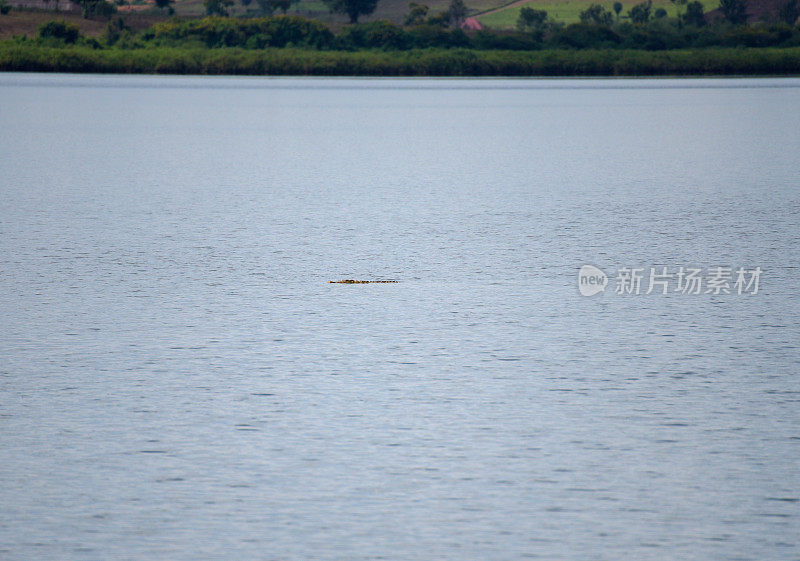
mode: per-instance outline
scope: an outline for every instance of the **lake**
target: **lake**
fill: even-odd
[[[0,74],[0,558],[13,559],[519,560],[784,560],[796,558],[800,542],[800,306],[800,79],[495,80],[227,78]],[[399,281],[385,284],[330,284],[339,279]]]

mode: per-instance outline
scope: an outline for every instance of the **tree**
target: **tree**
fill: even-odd
[[[789,25],[794,25],[800,16],[800,1],[796,0],[789,0],[779,9],[779,17],[781,20]]]
[[[668,16],[667,11],[663,8],[660,7],[654,11],[654,18],[657,19],[662,19]]]
[[[173,0],[155,0],[155,4],[163,13],[164,9],[170,8],[170,6],[173,2]]]
[[[592,4],[585,10],[580,13],[580,19],[582,23],[599,25],[604,26],[611,26],[613,22],[613,14],[598,4]]]
[[[647,0],[635,5],[628,12],[628,16],[633,23],[638,24],[647,24],[651,18],[652,0]]]
[[[116,7],[105,0],[81,0],[80,4],[82,7],[82,14],[85,19],[89,19],[95,16],[109,17],[116,12]]]
[[[207,15],[213,15],[226,16],[229,14],[228,10],[233,4],[233,0],[204,0],[203,4]]]
[[[428,18],[425,22],[426,25],[431,26],[445,28],[450,24],[450,17],[447,11],[443,11],[436,14]]]
[[[521,31],[526,31],[542,27],[547,19],[547,12],[544,10],[537,10],[528,6],[523,6],[520,11],[519,17],[517,23],[517,28]]]
[[[247,11],[252,2],[252,0],[240,0],[240,2],[243,8]]]
[[[725,18],[731,23],[737,25],[746,23],[747,19],[746,8],[747,10],[747,0],[720,0],[719,7]]]
[[[619,23],[620,13],[623,7],[622,3],[618,1],[615,1],[613,5],[613,10],[616,16],[617,23],[618,21]]]
[[[423,4],[419,4],[415,2],[409,2],[409,12],[404,21],[404,25],[409,26],[422,25],[425,21],[425,19],[429,10],[428,6]]]
[[[332,12],[346,14],[349,18],[351,23],[358,23],[358,18],[362,15],[368,15],[374,12],[377,5],[378,0],[323,0]]]
[[[449,22],[456,28],[460,28],[468,14],[468,9],[463,0],[451,0],[447,12]]]
[[[681,12],[681,7],[686,5],[688,0],[669,0],[676,8],[676,13],[679,27],[682,27],[683,23],[683,15]]]
[[[127,26],[123,18],[118,16],[110,21],[107,26],[105,39],[108,45],[113,45],[119,42],[120,39],[125,35],[129,35],[131,31],[131,27]]]
[[[274,11],[275,8],[272,4],[271,0],[256,0],[257,5],[258,4],[260,12],[263,14],[271,15]]]
[[[531,32],[539,41],[547,27],[547,21],[548,15],[545,10],[538,10],[528,6],[523,6],[520,10],[519,17],[517,21],[517,29],[522,32]]]
[[[271,15],[277,10],[280,10],[285,15],[295,0],[255,0],[259,7],[260,12],[264,14]],[[240,0],[244,6],[250,4],[251,0]]]
[[[683,18],[686,24],[701,27],[705,25],[706,23],[703,4],[696,0],[687,4],[685,14]]]
[[[73,24],[66,23],[65,21],[51,21],[41,25],[38,29],[38,37],[41,39],[52,39],[62,41],[69,44],[74,44],[81,36],[78,27]]]

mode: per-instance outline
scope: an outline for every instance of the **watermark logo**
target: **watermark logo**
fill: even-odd
[[[753,295],[758,293],[763,270],[759,267],[754,268],[717,266],[707,268],[658,266],[660,267],[620,267],[614,276],[615,284],[614,293],[618,295],[660,294],[665,295],[671,293],[694,295],[748,294]],[[582,296],[592,296],[604,291],[608,282],[608,276],[600,269],[591,265],[583,265],[579,271],[578,287]]]
[[[600,269],[592,265],[585,265],[580,268],[578,279],[578,285],[581,295],[586,296],[592,296],[604,291],[608,281],[607,275]]]

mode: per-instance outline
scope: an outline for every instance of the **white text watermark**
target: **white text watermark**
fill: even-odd
[[[671,293],[687,295],[719,295],[723,294],[754,295],[758,293],[763,270],[759,267],[750,268],[742,267],[716,266],[704,268],[682,266],[672,267],[663,266],[653,267],[619,267],[611,277],[602,270],[592,265],[583,265],[578,274],[578,291],[584,296],[592,296],[604,291],[613,278],[614,294],[623,295],[644,295],[657,294],[666,295]]]

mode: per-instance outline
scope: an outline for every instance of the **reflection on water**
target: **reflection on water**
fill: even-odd
[[[0,75],[0,148],[5,156],[0,183],[0,556],[11,559],[196,558],[291,559],[789,559],[798,548],[800,446],[797,324],[800,119],[798,80],[584,80],[550,81],[325,80],[38,76]],[[587,263],[609,272],[624,267],[762,267],[759,294],[579,295],[576,274]],[[329,284],[336,279],[398,279],[398,284]]]

